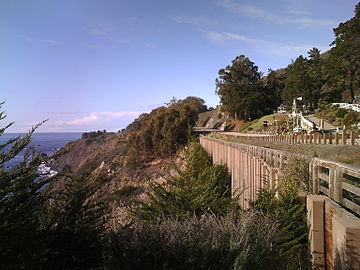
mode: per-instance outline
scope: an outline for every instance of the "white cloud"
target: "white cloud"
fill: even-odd
[[[147,42],[143,44],[145,46],[143,47],[154,49],[152,48],[156,48],[158,46],[154,43],[150,42]]]
[[[305,17],[301,18],[286,19],[286,22],[298,24],[306,26],[318,25],[327,26],[336,26],[339,22],[334,20],[316,19],[309,18]]]
[[[178,23],[184,24],[195,25],[193,26],[204,27],[212,24],[214,23],[205,18],[198,16],[177,16],[175,17],[171,17],[172,20]]]
[[[105,46],[101,44],[89,44],[91,43],[87,44],[84,43],[80,45],[83,47],[89,49],[103,49],[107,46]]]
[[[306,11],[302,10],[289,10],[288,12],[289,14],[298,15],[310,15],[310,13]]]
[[[44,43],[46,43],[54,45],[60,45],[63,43],[61,42],[56,40],[46,39],[45,39],[40,40]]]
[[[232,0],[219,0],[218,3],[220,6],[224,8],[250,18],[264,20],[272,23],[279,24],[284,24],[291,23],[306,26],[320,25],[323,26],[334,26],[338,24],[338,22],[334,20],[324,19],[314,19],[306,17],[302,17],[290,18],[280,16],[276,14],[251,5],[245,5],[233,2]],[[307,15],[307,13],[303,11],[297,11],[293,10],[291,14],[298,15]]]
[[[198,28],[198,31],[202,32],[206,37],[208,39],[214,42],[219,43],[223,42],[230,39],[228,37],[222,33]]]
[[[143,113],[145,113],[141,111],[131,111],[127,112],[93,112],[81,118],[73,119],[74,120],[60,121],[50,122],[51,128],[57,127],[68,126],[77,126],[84,125],[92,123],[97,123],[110,121],[118,118],[125,117],[136,117]]]
[[[255,18],[255,19],[259,18],[270,21],[281,23],[282,19],[278,16],[274,14],[257,7],[249,5],[244,5],[240,4],[227,0],[221,0],[223,1],[219,1],[220,7],[221,6],[229,10],[239,13],[248,17]]]
[[[27,36],[23,36],[21,37],[30,42],[38,42],[54,45],[61,45],[64,43],[61,41],[52,39],[42,38],[38,38]]]
[[[297,54],[297,55],[305,53],[314,47],[314,45],[304,44],[297,45],[289,44],[285,44],[264,40],[251,38],[246,36],[235,33],[231,33],[227,32],[223,33],[220,32],[210,31],[202,29],[197,29],[201,32],[204,33],[206,38],[213,42],[217,43],[221,43],[227,41],[237,41],[244,42],[251,45],[255,48],[259,50],[268,54],[283,55],[287,56]],[[315,46],[323,52],[329,49],[327,47],[319,45],[320,46]]]

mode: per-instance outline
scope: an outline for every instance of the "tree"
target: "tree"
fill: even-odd
[[[359,89],[360,85],[360,2],[355,7],[355,16],[344,23],[340,23],[338,27],[333,29],[335,35],[335,39],[331,45],[336,45],[330,50],[332,63],[331,67],[333,70],[333,75],[338,78],[338,87],[342,88],[343,92],[347,93],[347,99],[352,102],[354,98],[356,89]]]
[[[164,106],[155,109],[148,114],[141,116],[128,126],[127,130],[130,134],[127,164],[133,167],[138,167],[145,161],[158,157],[168,157],[176,153],[179,148],[186,145],[192,137],[192,129],[196,122],[199,113],[207,111],[207,107],[204,100],[199,98],[190,96],[181,101],[174,98]]]
[[[103,240],[106,230],[105,226],[106,222],[104,216],[106,213],[106,208],[104,204],[91,198],[98,189],[100,183],[86,178],[75,178],[70,176],[64,187],[58,194],[54,193],[52,195],[53,199],[46,205],[47,211],[43,214],[42,230],[46,237],[46,242],[47,248],[43,262],[43,269],[99,269],[102,265]]]
[[[41,123],[32,128],[24,137],[19,136],[8,140],[0,146],[0,244],[0,269],[37,269],[42,259],[42,253],[44,244],[42,235],[39,229],[41,216],[43,208],[43,204],[46,199],[41,192],[45,185],[52,180],[44,175],[39,174],[38,167],[44,160],[43,156],[35,152],[34,148],[26,148],[31,141],[31,136]],[[23,161],[16,165],[8,168],[8,163],[12,161],[21,151],[25,151]],[[0,129],[0,137],[13,124],[11,123]],[[4,112],[0,112],[0,121],[5,118]],[[1,103],[0,108],[2,107],[3,103]]]
[[[311,104],[310,104],[313,109],[317,108],[319,101],[320,97],[321,89],[325,81],[324,78],[324,67],[323,60],[320,53],[320,50],[314,47],[308,53],[308,58],[307,62],[309,79],[310,79],[309,86],[311,91],[310,92],[310,96]]]
[[[267,93],[260,80],[261,76],[257,66],[244,55],[240,55],[233,60],[231,65],[226,66],[226,67],[218,71],[219,76],[216,80],[216,94],[219,95],[223,111],[227,112],[236,118],[246,120],[260,116],[265,113],[269,95]]]
[[[286,72],[287,77],[285,83],[285,87],[283,92],[282,97],[285,103],[289,106],[292,104],[293,99],[297,97],[302,96],[305,104],[314,107],[314,99],[312,95],[311,78],[308,71],[307,59],[302,56],[300,56],[287,67]]]
[[[32,128],[25,136],[10,139],[0,146],[0,269],[94,269],[102,264],[102,234],[105,230],[103,223],[103,208],[98,204],[93,204],[89,198],[96,190],[96,186],[87,179],[75,179],[66,185],[65,189],[58,195],[48,191],[46,185],[50,185],[54,179],[42,174],[38,170],[39,165],[45,161],[44,156],[36,152],[34,148],[28,146],[31,141],[31,136],[42,122]],[[22,150],[25,158],[18,164],[9,166],[9,164]],[[0,129],[0,137],[13,124],[13,122]],[[4,112],[0,112],[0,121],[5,118]]]
[[[231,197],[230,184],[230,177],[225,166],[212,165],[211,160],[203,148],[198,143],[192,143],[186,151],[185,164],[185,168],[178,171],[178,175],[170,178],[164,184],[152,183],[150,186],[149,201],[141,204],[132,212],[142,220],[160,220],[164,218],[169,218],[183,219],[195,215],[199,216],[205,213],[218,214],[224,214],[228,212],[233,204]]]
[[[283,103],[282,96],[281,98],[285,85],[286,73],[285,69],[280,69],[275,71],[271,69],[268,70],[268,75],[263,78],[262,81],[264,87],[265,87],[269,97],[270,102],[271,101],[268,105],[270,110],[277,107],[281,104]]]
[[[342,117],[341,122],[344,126],[346,130],[348,128],[351,126],[356,124],[360,122],[360,113],[356,112],[352,110],[347,110],[345,115]]]

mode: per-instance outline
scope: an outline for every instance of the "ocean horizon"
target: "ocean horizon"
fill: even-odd
[[[37,132],[32,135],[32,139],[28,146],[29,147],[33,146],[38,153],[44,153],[49,156],[60,150],[66,143],[77,140],[81,138],[83,132]],[[23,136],[28,133],[14,132],[10,133],[5,133],[0,136],[0,144],[4,144],[10,139],[19,136]],[[23,160],[24,150],[11,160],[11,161],[7,163],[7,166],[13,166],[17,164]],[[7,147],[5,151],[9,148]]]

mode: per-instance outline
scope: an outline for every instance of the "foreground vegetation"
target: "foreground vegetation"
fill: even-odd
[[[200,145],[194,142],[188,145],[182,155],[184,161],[175,174],[162,184],[152,183],[147,200],[134,204],[132,222],[111,230],[108,225],[106,201],[99,201],[93,196],[101,183],[91,178],[85,177],[72,178],[70,173],[66,186],[59,192],[48,192],[47,185],[57,180],[38,173],[37,167],[44,161],[44,157],[31,150],[27,151],[24,162],[12,168],[6,167],[6,163],[27,146],[31,139],[32,130],[28,135],[10,140],[4,145],[0,160],[0,269],[276,269],[303,269],[307,264],[306,225],[303,205],[297,198],[296,187],[285,185],[278,198],[272,197],[273,190],[267,191],[259,191],[259,197],[252,210],[240,210],[235,199],[231,198],[229,174],[224,166],[214,165]],[[127,195],[135,190],[128,187],[121,192]]]

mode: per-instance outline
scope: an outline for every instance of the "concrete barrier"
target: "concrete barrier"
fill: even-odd
[[[360,269],[360,219],[349,212],[357,213],[360,217],[360,210],[359,201],[350,198],[360,196],[360,187],[351,184],[344,180],[345,175],[349,176],[354,179],[360,179],[360,168],[318,158],[314,158],[309,162],[310,187],[313,194],[306,197],[307,210],[307,218],[309,226],[309,242],[313,266],[317,269]],[[270,186],[277,186],[278,180],[281,176],[281,172],[289,160],[289,156],[294,154],[256,146],[229,142],[209,137],[201,136],[200,143],[213,159],[214,163],[226,165],[231,173],[232,183],[232,195],[239,198],[239,203],[243,209],[249,208],[251,201],[256,200],[256,193],[259,188]]]

